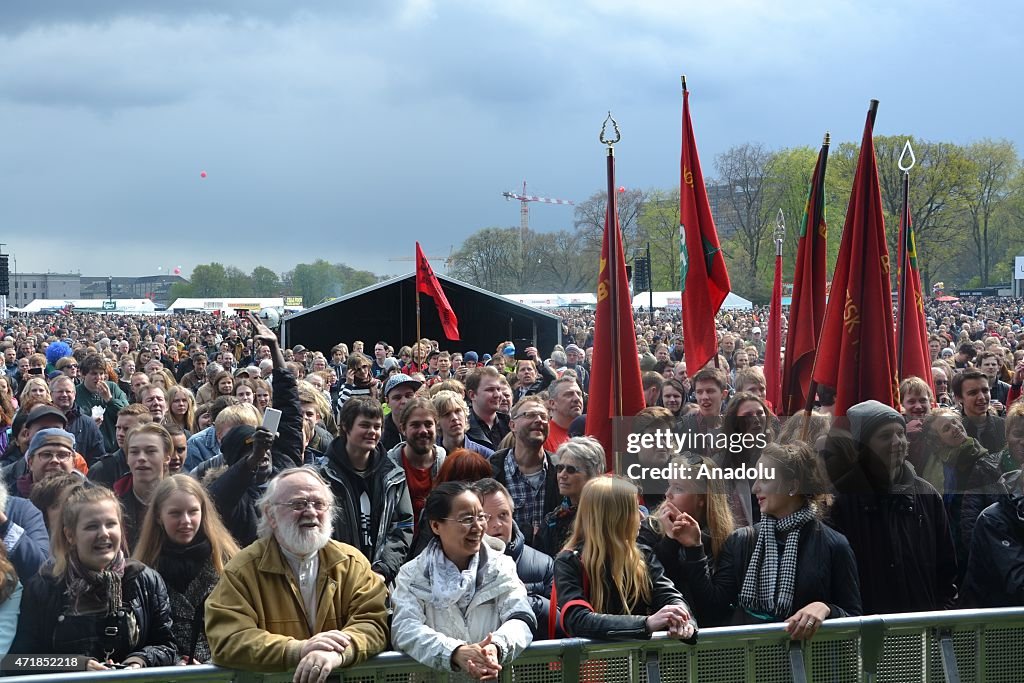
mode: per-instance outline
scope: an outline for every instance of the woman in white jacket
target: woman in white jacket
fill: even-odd
[[[504,554],[502,541],[484,535],[488,520],[479,497],[470,484],[461,481],[438,484],[425,501],[424,515],[434,536],[421,554],[404,565],[397,576],[393,597],[392,645],[426,666],[439,670],[464,672],[477,679],[497,678],[504,663],[509,662],[530,644],[536,623],[524,585],[517,576],[514,562]]]

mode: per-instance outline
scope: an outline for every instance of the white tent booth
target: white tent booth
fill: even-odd
[[[142,298],[144,299],[116,299],[112,300],[102,299],[35,299],[19,310],[28,313],[35,313],[62,309],[70,305],[79,313],[141,314],[156,314],[156,308],[153,300]]]
[[[595,293],[581,293],[560,294],[556,293],[548,294],[504,294],[504,298],[539,309],[560,308],[572,307],[577,308],[596,308],[597,301]]]
[[[664,308],[668,310],[681,310],[681,293],[677,291],[668,291],[666,292],[640,293],[633,297],[632,305],[634,309],[642,307],[646,308],[651,305],[653,299],[653,308]],[[723,303],[721,309],[726,310],[750,310],[753,305],[751,301],[730,292]]]

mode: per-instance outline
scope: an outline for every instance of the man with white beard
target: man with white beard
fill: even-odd
[[[294,683],[323,683],[333,670],[362,662],[387,647],[386,587],[377,578],[360,550],[331,539],[334,495],[315,470],[306,467],[287,469],[271,480],[259,502],[261,516],[258,541],[242,550],[227,564],[205,607],[206,631],[215,665],[266,673],[294,670]]]

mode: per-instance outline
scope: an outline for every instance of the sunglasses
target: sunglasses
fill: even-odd
[[[570,475],[574,475],[581,472],[582,470],[576,466],[563,464],[556,464],[555,469],[556,473],[562,473],[563,471]]]

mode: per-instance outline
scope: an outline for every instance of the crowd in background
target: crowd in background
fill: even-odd
[[[398,648],[428,666],[491,679],[532,640],[567,636],[612,639],[648,638],[658,630],[692,643],[701,627],[778,621],[795,639],[811,638],[826,619],[852,615],[1024,604],[1024,451],[1022,300],[997,298],[926,303],[933,376],[903,379],[897,408],[866,400],[835,419],[828,387],[821,388],[813,414],[786,418],[765,400],[766,310],[726,311],[719,314],[719,357],[689,376],[678,311],[639,311],[635,319],[646,406],[630,423],[633,432],[757,436],[740,450],[647,448],[622,460],[585,433],[594,328],[594,311],[562,309],[562,344],[550,349],[516,348],[506,340],[474,351],[431,340],[347,340],[325,349],[285,348],[256,317],[42,315],[11,318],[5,325],[0,393],[0,653],[82,653],[96,670],[202,662],[263,671],[295,670],[296,681],[314,681],[387,648]],[[627,464],[676,467],[677,477],[658,483],[625,474]],[[700,476],[736,466],[773,476]]]

